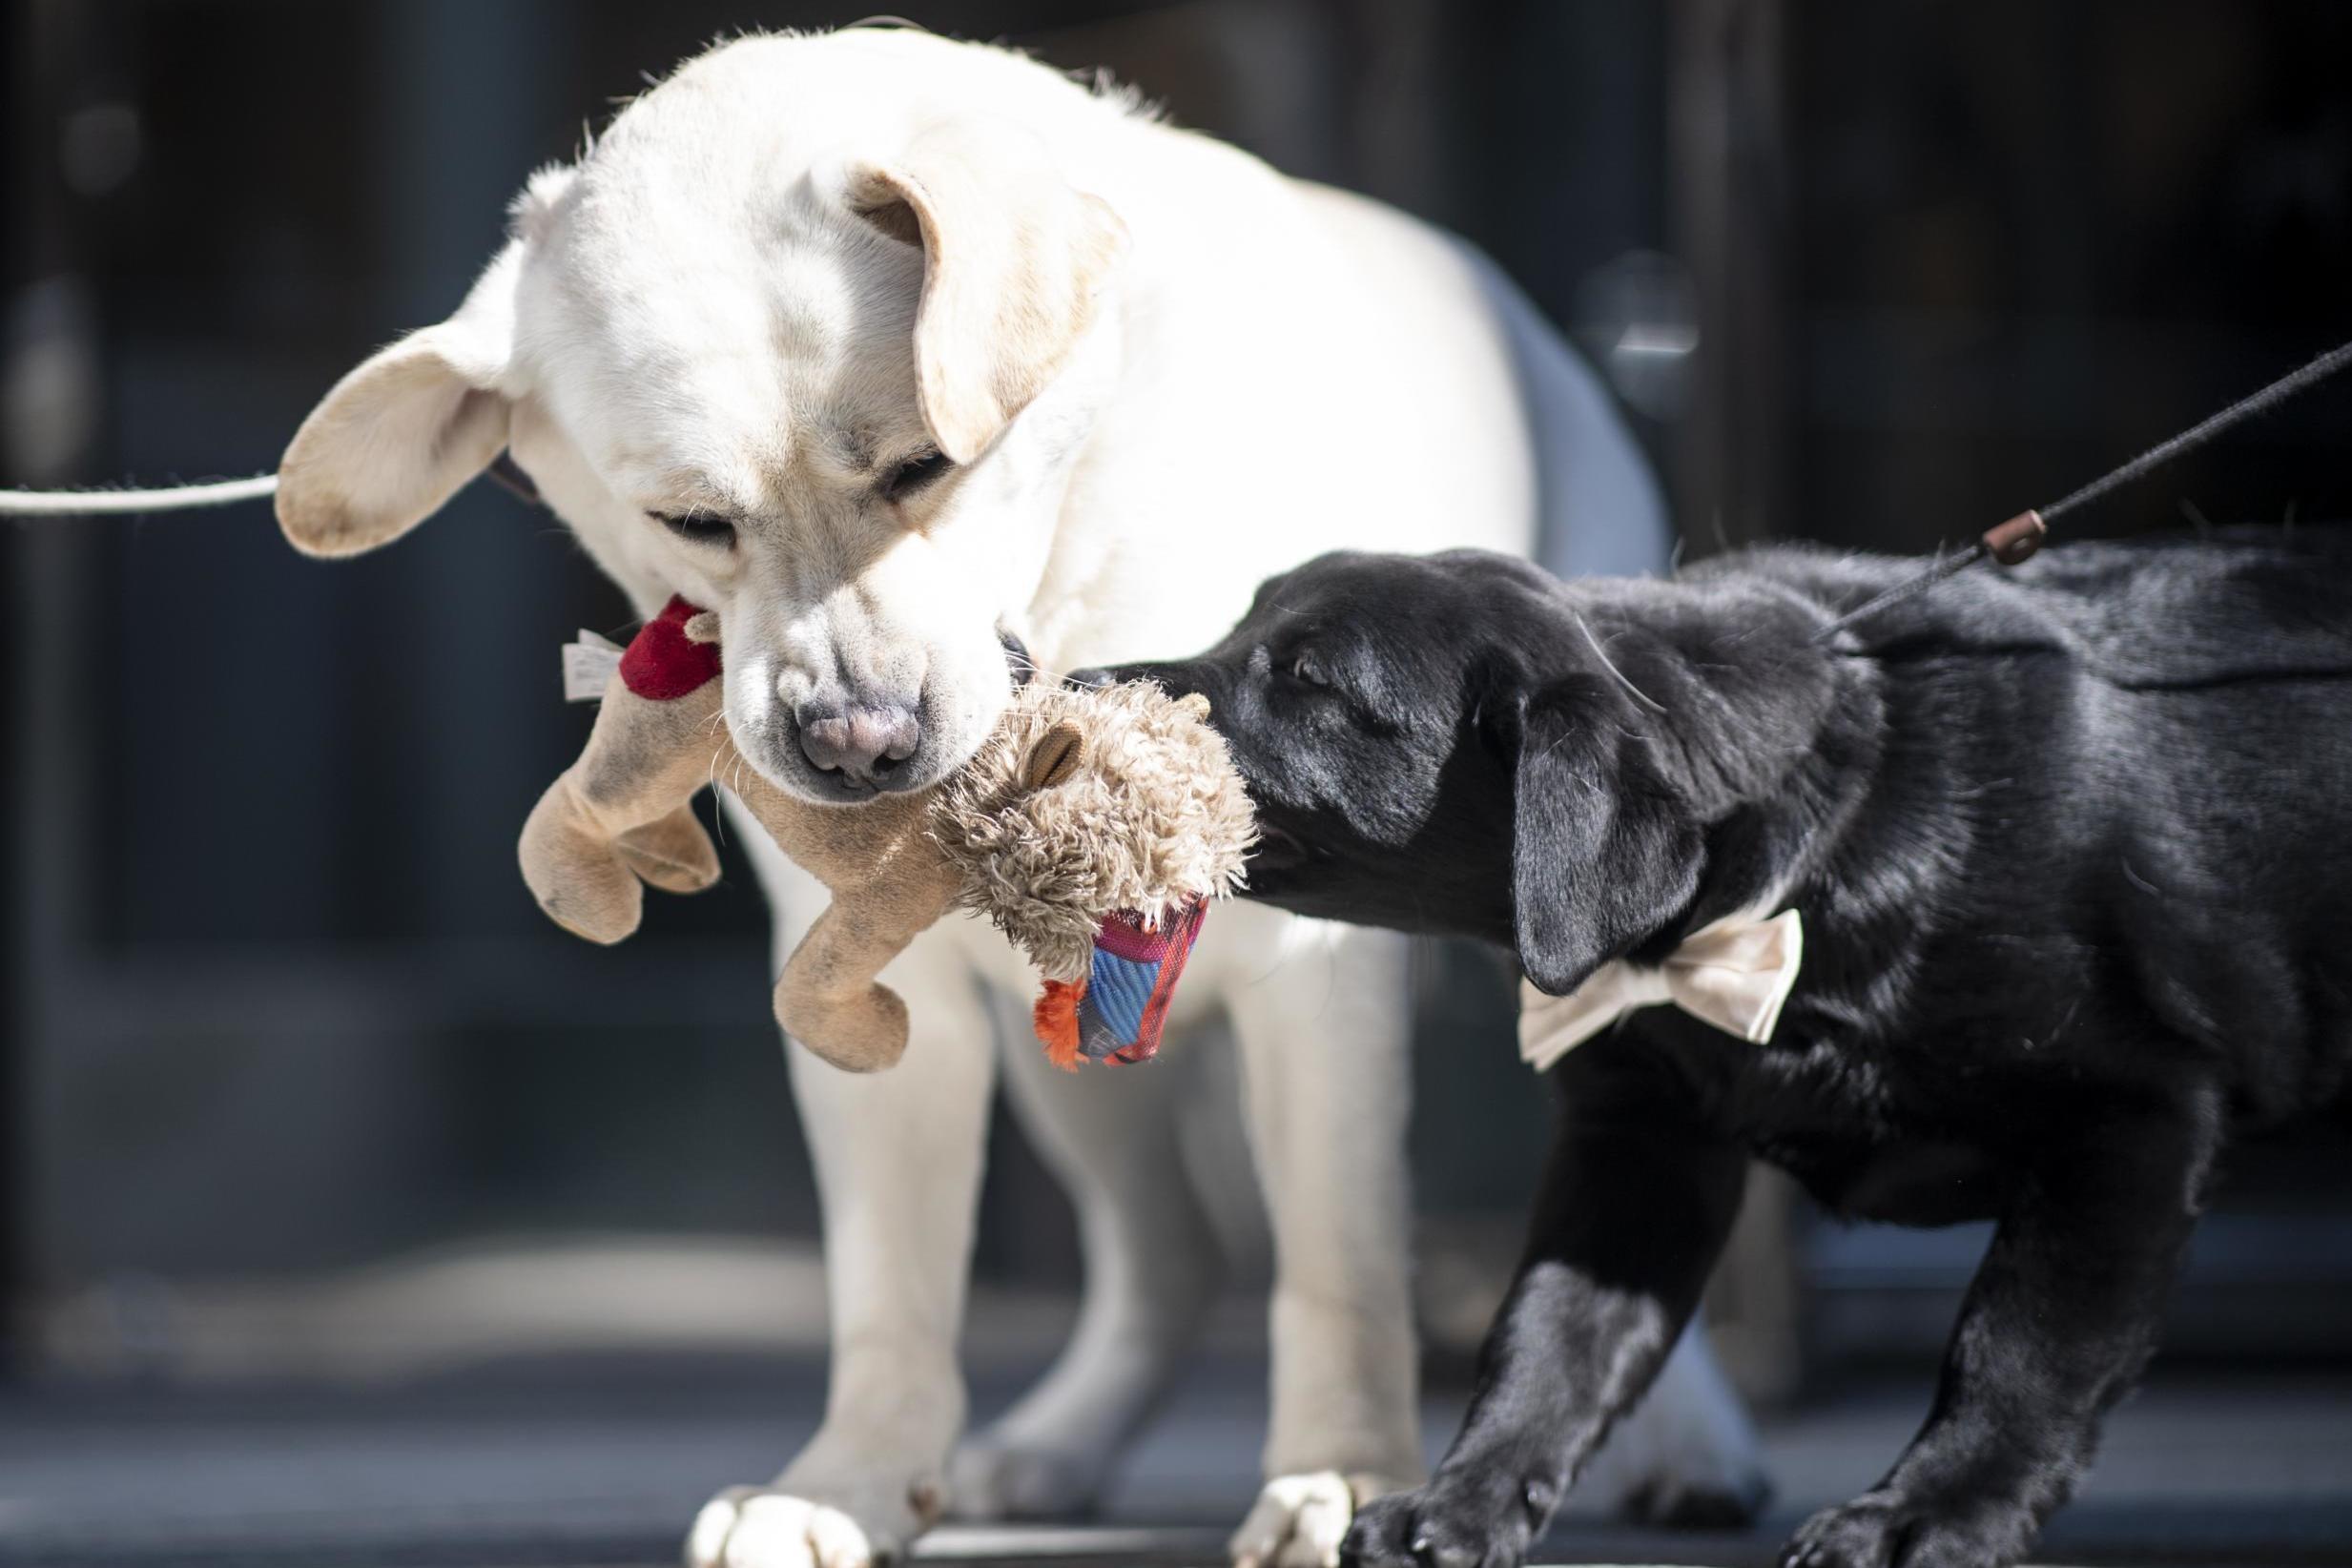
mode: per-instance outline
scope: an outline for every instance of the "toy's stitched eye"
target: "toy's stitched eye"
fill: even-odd
[[[726,519],[699,512],[681,514],[651,514],[672,533],[692,543],[731,549],[735,543],[736,533],[733,524]]]
[[[943,453],[935,450],[901,463],[892,469],[882,482],[881,492],[886,500],[897,502],[920,491],[953,469],[955,465]]]
[[[1037,744],[1027,760],[1026,780],[1030,788],[1041,791],[1060,785],[1074,776],[1084,760],[1085,745],[1083,734],[1075,725],[1065,722],[1055,725]]]

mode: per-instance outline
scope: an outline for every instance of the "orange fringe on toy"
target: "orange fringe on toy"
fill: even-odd
[[[1044,1045],[1049,1063],[1066,1071],[1077,1071],[1080,1062],[1080,1034],[1077,1012],[1084,990],[1083,984],[1048,980],[1033,1007],[1033,1026],[1038,1037]]]

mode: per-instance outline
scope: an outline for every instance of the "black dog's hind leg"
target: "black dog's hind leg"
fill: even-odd
[[[2214,1104],[2191,1104],[2137,1113],[2090,1112],[2062,1130],[2019,1182],[1963,1304],[1928,1422],[1885,1479],[1862,1497],[1816,1515],[1800,1528],[1782,1558],[1785,1568],[2001,1568],[2023,1558],[2048,1516],[2067,1499],[2091,1464],[2104,1413],[2128,1391],[2154,1348],[2161,1309],[2199,1207],[2219,1141],[2219,1113]]]
[[[1739,1208],[1746,1162],[1738,1146],[1689,1126],[1686,1111],[1648,1095],[1638,1104],[1594,1082],[1564,1083],[1567,1101],[1515,1283],[1482,1348],[1473,1401],[1459,1435],[1426,1487],[1376,1500],[1359,1514],[1342,1548],[1341,1562],[1362,1568],[1516,1568],[1606,1429],[1644,1393],[1688,1321]]]

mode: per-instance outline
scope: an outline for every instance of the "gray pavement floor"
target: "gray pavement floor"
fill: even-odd
[[[517,1368],[390,1389],[245,1388],[201,1392],[121,1383],[46,1382],[0,1389],[0,1563],[108,1568],[629,1568],[673,1561],[684,1524],[715,1485],[765,1475],[808,1434],[822,1385],[815,1368],[765,1360]],[[2039,1556],[2046,1563],[2352,1563],[2352,1371],[2224,1375],[2167,1369],[2113,1419],[2101,1462],[2084,1494],[2049,1532]],[[1240,1357],[1203,1368],[1143,1443],[1097,1520],[1070,1531],[950,1527],[925,1542],[920,1560],[1101,1567],[1207,1565],[1252,1493],[1263,1417],[1263,1368]],[[1795,1520],[1868,1484],[1896,1453],[1927,1404],[1924,1381],[1868,1382],[1767,1420],[1766,1440],[1779,1496],[1755,1531],[1664,1534],[1573,1516],[1553,1532],[1546,1561],[1764,1566]],[[1459,1411],[1459,1393],[1437,1392],[1425,1413],[1432,1448],[1441,1445]],[[975,1389],[982,1414],[1019,1386],[1008,1376]]]

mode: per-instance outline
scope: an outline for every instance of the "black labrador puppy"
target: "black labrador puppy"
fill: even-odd
[[[1804,955],[1769,1037],[1752,1044],[1671,1005],[1642,1006],[1558,1060],[1559,1129],[1521,1267],[1486,1344],[1467,1422],[1430,1483],[1367,1508],[1343,1553],[1356,1565],[1516,1565],[1609,1426],[1640,1394],[1688,1318],[1732,1223],[1749,1153],[1785,1166],[1834,1213],[1923,1226],[1992,1217],[1996,1235],[1966,1297],[1927,1424],[1876,1488],[1805,1523],[1784,1559],[1804,1567],[2013,1563],[2087,1470],[2103,1418],[2149,1356],[2167,1286],[2231,1137],[2344,1098],[2352,1066],[2352,536],[2271,531],[2054,549],[2007,574],[1981,567],[1832,636],[1828,625],[1919,565],[1777,547],[1713,562],[1670,580],[1562,582],[1499,555],[1328,556],[1269,582],[1229,636],[1197,659],[1111,671],[1207,694],[1263,815],[1249,894],[1303,913],[1504,943],[1541,993],[1572,994],[1615,960],[1647,971],[1723,917],[1796,910]]]

